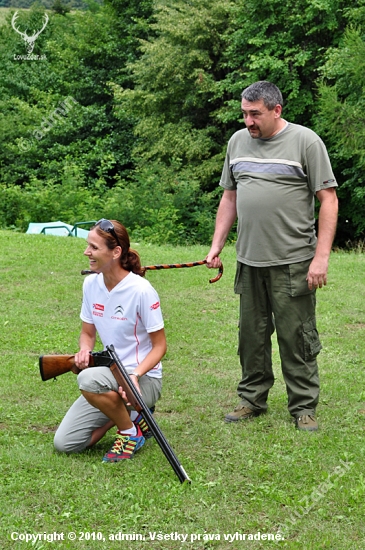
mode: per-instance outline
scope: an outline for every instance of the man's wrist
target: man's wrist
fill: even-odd
[[[138,373],[136,372],[132,372],[134,373],[130,373],[135,376],[136,376],[138,383],[139,381],[141,377],[142,376]]]

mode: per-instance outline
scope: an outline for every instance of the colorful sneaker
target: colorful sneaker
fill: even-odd
[[[103,462],[117,462],[124,459],[129,459],[133,457],[136,451],[142,447],[145,441],[140,428],[137,426],[137,436],[131,436],[127,434],[117,433],[115,441],[110,451],[105,454],[103,458]]]
[[[134,421],[134,423],[137,428],[139,427],[145,439],[145,440],[149,439],[154,436],[153,435],[146,422],[142,416],[143,415],[139,414]]]

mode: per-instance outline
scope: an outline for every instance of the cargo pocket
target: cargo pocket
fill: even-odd
[[[303,330],[302,334],[303,340],[303,345],[304,359],[308,360],[312,359],[318,355],[322,348],[322,347],[316,327],[316,322],[314,317],[312,319],[304,323],[303,324]]]
[[[236,271],[234,283],[234,293],[237,294],[242,294],[244,290],[243,285],[243,276],[244,266],[241,262],[237,262],[236,265]]]
[[[306,261],[288,265],[289,275],[289,295],[292,297],[301,296],[315,293],[315,289],[310,290],[306,279],[309,267],[312,260],[306,260]]]

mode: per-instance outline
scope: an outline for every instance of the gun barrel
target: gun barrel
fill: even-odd
[[[115,351],[114,346],[106,346],[106,349],[117,367],[120,374],[125,380],[125,382],[128,387],[129,392],[126,392],[129,399],[128,393],[133,394],[133,407],[140,412],[154,436],[157,442],[181,483],[187,482],[191,484],[191,481],[162,432],[136,388],[129,378],[129,376],[126,370]],[[115,377],[115,368],[113,373]],[[118,382],[117,375],[116,378]]]

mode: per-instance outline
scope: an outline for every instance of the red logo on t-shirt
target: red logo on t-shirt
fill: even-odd
[[[156,302],[155,304],[151,305],[150,309],[153,310],[155,310],[159,308],[160,306],[160,302]]]
[[[99,304],[95,303],[93,305],[93,309],[100,310],[100,311],[104,311],[104,305]]]

